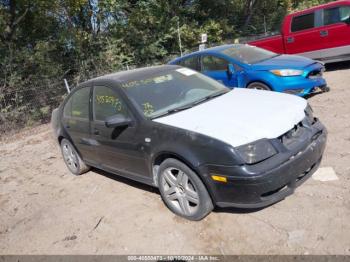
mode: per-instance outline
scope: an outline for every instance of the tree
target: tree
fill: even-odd
[[[61,85],[63,77],[75,84],[95,76],[128,68],[164,63],[172,57],[180,55],[178,43],[178,24],[184,50],[188,51],[198,48],[201,33],[208,33],[208,45],[219,44],[227,41],[232,42],[234,38],[244,35],[253,35],[263,33],[265,28],[269,31],[278,30],[285,13],[330,1],[329,0],[172,0],[51,0],[0,0],[0,130],[2,118],[19,123],[25,123],[28,119],[28,115],[41,119],[51,111],[42,108],[57,106],[65,89]]]

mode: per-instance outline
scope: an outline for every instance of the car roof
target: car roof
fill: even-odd
[[[221,51],[222,51],[229,48],[243,46],[241,45],[246,45],[244,44],[225,44],[227,45],[222,45],[209,48],[200,51],[196,51],[185,55],[181,57],[176,58],[169,62],[170,63],[178,61],[191,56],[203,54],[214,54],[221,53]]]
[[[319,5],[302,10],[289,14],[289,16],[295,16],[304,14],[321,9],[330,8],[341,5],[350,5],[350,0],[337,0],[339,1],[334,1],[327,3]]]
[[[84,85],[91,82],[98,81],[107,81],[114,82],[119,84],[132,81],[135,80],[144,79],[155,74],[167,71],[176,69],[182,67],[175,65],[159,65],[161,66],[156,66],[139,68],[131,70],[117,72],[97,77],[89,80],[79,85]]]

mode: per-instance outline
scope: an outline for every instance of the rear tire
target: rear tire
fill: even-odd
[[[263,90],[266,91],[272,91],[272,89],[268,86],[267,85],[260,82],[252,82],[254,83],[250,83],[247,87],[249,89]]]
[[[210,196],[205,186],[199,177],[185,164],[175,159],[171,158],[167,159],[160,165],[158,173],[158,184],[162,199],[168,208],[174,213],[189,220],[197,221],[202,219],[210,213],[213,209],[213,204]]]
[[[62,139],[61,144],[60,142],[62,155],[66,165],[72,174],[76,175],[80,175],[87,172],[90,168],[89,166],[85,164],[81,158],[70,141],[66,139]]]

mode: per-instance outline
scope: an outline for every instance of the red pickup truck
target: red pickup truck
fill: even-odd
[[[281,34],[249,42],[249,44],[263,48],[281,54],[295,54],[305,56],[314,59],[322,61],[326,63],[350,60],[350,0],[336,1],[291,14],[286,16],[282,25]]]

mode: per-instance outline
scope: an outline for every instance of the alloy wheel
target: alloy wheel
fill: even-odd
[[[180,170],[176,168],[168,168],[164,170],[162,177],[162,184],[164,191],[164,196],[169,204],[179,212],[186,216],[190,216],[196,213],[199,207],[199,195],[193,183],[187,174]]]
[[[78,165],[79,163],[77,155],[75,151],[69,144],[65,143],[62,146],[63,151],[62,149],[64,159],[67,165],[72,172],[77,172],[78,170]]]

